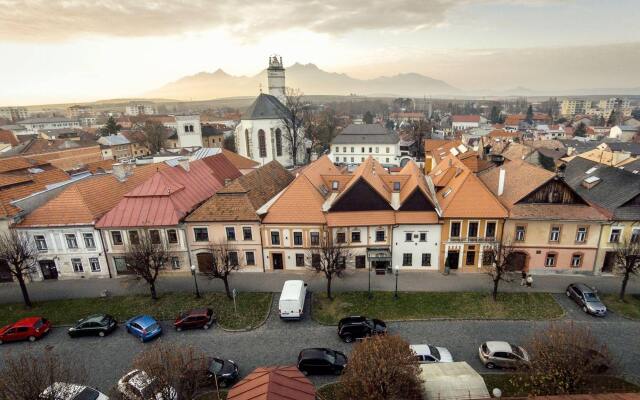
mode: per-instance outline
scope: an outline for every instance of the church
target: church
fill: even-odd
[[[285,70],[282,63],[282,57],[272,56],[269,59],[269,66],[267,70],[269,94],[261,93],[243,114],[240,121],[235,130],[235,141],[237,153],[258,162],[262,165],[274,160],[286,167],[293,167],[293,161],[290,142],[287,138],[287,129],[283,119],[287,119],[290,110],[286,107],[285,76]],[[298,165],[304,164],[304,135],[301,128],[298,133],[300,137],[296,160]]]

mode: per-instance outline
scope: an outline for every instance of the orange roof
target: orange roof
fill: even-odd
[[[11,146],[15,146],[19,144],[19,142],[13,132],[9,130],[0,129],[0,142],[10,144]]]
[[[480,115],[453,115],[452,118],[452,122],[477,122],[479,123],[481,118]]]
[[[263,223],[288,223],[311,224],[325,224],[325,217],[322,211],[322,206],[324,199],[320,192],[316,189],[308,177],[304,174],[300,174],[275,201],[268,209],[267,215],[263,218]]]
[[[261,164],[257,162],[233,152],[226,149],[222,149],[222,154],[238,169],[251,169],[256,168]]]
[[[307,378],[294,366],[281,366],[279,367],[265,367],[257,368],[231,388],[226,396],[227,400],[316,400],[316,391],[312,382]]]
[[[327,226],[331,227],[350,226],[362,226],[385,225],[395,225],[395,212],[391,210],[386,211],[359,211],[337,212],[330,213],[326,215]]]
[[[0,173],[10,172],[24,170],[30,168],[36,167],[48,163],[45,161],[40,161],[32,158],[28,158],[19,156],[13,156],[15,157],[3,158],[0,159]]]
[[[302,168],[299,172],[305,175],[314,186],[317,190],[321,191],[324,184],[323,175],[341,175],[341,171],[334,165],[327,155],[324,155],[317,160],[310,164]]]
[[[363,163],[360,164],[353,173],[352,179],[349,181],[341,191],[336,200],[337,201],[343,194],[348,192],[350,187],[357,183],[361,179],[368,183],[380,196],[388,201],[392,200],[389,188],[383,181],[382,176],[389,175],[386,171],[372,156],[368,156]]]

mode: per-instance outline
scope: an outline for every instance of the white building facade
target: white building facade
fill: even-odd
[[[154,104],[150,102],[130,102],[125,108],[125,115],[133,116],[142,115],[151,115],[156,114],[156,110]]]
[[[191,115],[179,116],[175,116],[176,125],[175,129],[178,137],[179,148],[203,147],[201,124],[199,115]]]
[[[441,235],[441,224],[429,224],[411,225],[403,224],[393,228],[392,265],[397,266],[401,269],[405,269],[438,270],[439,262],[439,247]]]
[[[48,118],[34,118],[23,120],[18,122],[21,126],[25,127],[30,134],[34,134],[41,130],[54,130],[58,129],[79,128],[81,127],[80,121],[78,120],[61,117],[52,117]]]

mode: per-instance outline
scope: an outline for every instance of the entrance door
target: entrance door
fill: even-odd
[[[12,274],[11,274],[9,265],[8,264],[5,260],[0,260],[0,282],[12,282],[13,280]]]
[[[282,253],[272,253],[272,265],[274,270],[279,270],[283,269],[283,257]]]
[[[457,251],[449,251],[448,254],[446,261],[450,269],[458,269],[460,253],[456,250]]]
[[[385,275],[390,264],[389,261],[372,261],[372,266],[375,270],[376,275]]]
[[[521,252],[514,252],[509,255],[508,260],[509,263],[508,268],[509,271],[521,271],[526,270],[527,253]]]
[[[54,261],[50,260],[40,260],[39,263],[44,280],[51,279],[53,280],[58,279],[58,272],[55,265]]]
[[[615,265],[616,259],[616,252],[610,251],[609,251],[605,253],[605,255],[604,262],[602,268],[602,273],[612,273]]]
[[[213,254],[209,253],[198,253],[197,256],[198,268],[200,272],[208,272],[212,270],[213,262]]]

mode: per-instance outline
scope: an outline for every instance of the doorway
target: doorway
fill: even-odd
[[[371,261],[372,267],[375,271],[376,275],[385,275],[387,271],[390,267],[390,262],[388,261]]]
[[[43,276],[43,279],[48,280],[54,280],[58,279],[58,273],[57,269],[53,260],[42,260],[38,262]]]
[[[616,252],[614,251],[606,251],[604,261],[601,272],[604,273],[612,273],[616,262]]]
[[[213,268],[213,254],[211,253],[199,253],[196,255],[198,266],[198,268],[201,273],[211,272]]]
[[[0,260],[0,282],[11,282],[14,280],[13,279],[10,268],[6,260]]]
[[[271,254],[272,260],[272,266],[274,270],[282,270],[283,268],[283,257],[282,253],[273,253]]]
[[[445,262],[449,267],[449,268],[453,270],[458,269],[459,264],[459,260],[460,254],[458,250],[453,250],[455,251],[449,251]]]
[[[527,271],[527,253],[521,252],[514,252],[509,254],[507,258],[508,264],[509,264],[507,268],[510,271]]]

